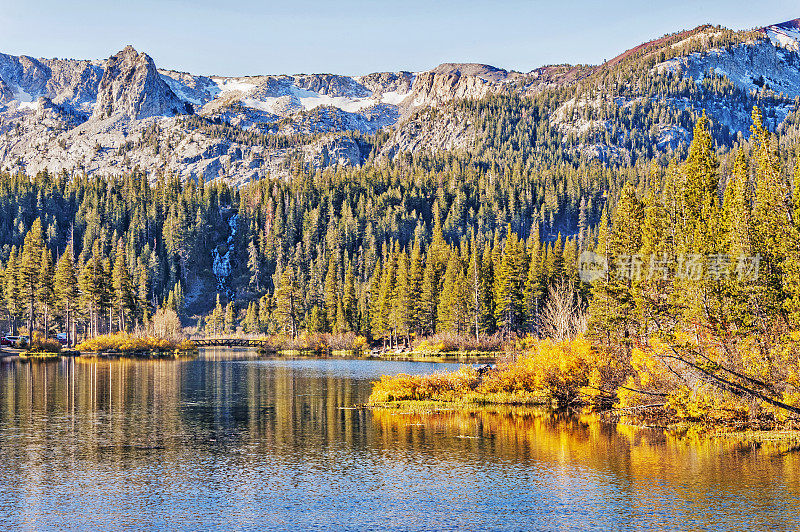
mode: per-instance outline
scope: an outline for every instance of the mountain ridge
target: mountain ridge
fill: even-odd
[[[468,149],[479,139],[474,120],[452,106],[461,101],[480,100],[493,96],[532,98],[548,93],[557,105],[547,111],[550,126],[561,133],[566,148],[581,156],[626,165],[635,156],[619,146],[626,139],[610,135],[616,119],[598,120],[591,110],[614,105],[623,113],[643,97],[660,101],[674,116],[703,109],[715,116],[723,139],[746,129],[748,109],[735,109],[715,91],[727,92],[744,102],[755,92],[769,95],[776,128],[791,114],[791,99],[800,95],[800,29],[800,18],[744,33],[708,25],[671,34],[640,44],[599,65],[547,65],[525,73],[477,63],[443,63],[427,71],[378,72],[356,77],[336,74],[272,74],[233,77],[196,75],[158,67],[150,56],[129,46],[105,60],[46,59],[0,54],[0,168],[31,173],[40,170],[116,174],[138,167],[149,174],[170,171],[184,178],[225,179],[237,184],[267,176],[286,177],[294,160],[315,168],[337,165],[359,166],[372,157],[395,158],[406,152]],[[689,129],[672,118],[660,121],[647,140],[657,151],[678,149],[689,140]],[[635,86],[654,82],[683,84],[681,89],[658,89],[648,96],[638,93]],[[371,136],[380,133],[389,137],[379,145],[355,141],[352,135]],[[627,81],[610,84],[609,79],[624,71]],[[567,97],[566,88],[584,96]],[[599,135],[607,137],[602,143],[591,140]],[[434,120],[428,109],[439,110]]]

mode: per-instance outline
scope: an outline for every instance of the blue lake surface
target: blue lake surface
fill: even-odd
[[[384,374],[446,372],[458,365],[333,359],[260,359],[247,351],[207,350],[194,360],[63,360],[47,363],[0,363],[0,529],[5,530],[796,530],[800,529],[800,451],[789,445],[744,445],[731,440],[680,440],[658,431],[608,425],[586,418],[511,408],[478,411],[407,414],[386,410],[369,411],[353,408],[367,399],[372,382]]]

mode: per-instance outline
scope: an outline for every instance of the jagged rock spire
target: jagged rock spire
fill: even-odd
[[[104,118],[119,115],[132,119],[141,119],[149,117],[179,114],[186,111],[185,105],[161,78],[151,57],[144,53],[137,52],[132,46],[128,45],[122,50],[108,59],[103,76],[99,84],[97,102],[93,113],[93,118]]]

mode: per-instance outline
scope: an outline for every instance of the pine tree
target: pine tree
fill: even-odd
[[[524,267],[525,259],[524,246],[519,240],[515,233],[510,232],[503,249],[498,270],[495,277],[494,293],[495,299],[495,315],[498,325],[506,334],[519,329],[523,323],[524,309]]]
[[[225,311],[221,303],[220,293],[216,294],[216,304],[207,323],[211,333],[215,336],[222,334],[224,325],[224,315]]]
[[[148,270],[141,258],[137,261],[136,273],[135,302],[138,322],[144,325],[149,319],[149,311],[150,289],[151,283]]]
[[[784,244],[784,258],[782,266],[783,274],[783,289],[787,296],[784,302],[784,306],[792,323],[796,328],[800,323],[800,160],[796,160],[795,164],[794,181],[792,200],[791,224],[788,225],[786,240]],[[744,231],[740,229],[734,230],[732,226],[730,241],[737,243],[744,238],[740,234]]]
[[[733,257],[738,257],[751,254],[750,238],[753,230],[751,220],[751,189],[749,179],[749,170],[747,158],[744,152],[741,148],[736,154],[733,171],[724,192],[722,215],[724,222],[724,227],[727,252]],[[795,196],[800,198],[800,194],[796,192]],[[796,184],[795,191],[800,191]],[[793,218],[798,221],[797,216]]]
[[[454,328],[454,318],[457,294],[458,290],[456,283],[460,267],[458,253],[450,249],[446,270],[444,276],[444,281],[437,308],[437,330],[442,331],[452,331]]]
[[[392,327],[391,316],[390,316],[395,295],[396,281],[396,254],[390,251],[387,255],[386,263],[382,273],[378,303],[378,311],[373,324],[373,335],[384,338],[384,349],[387,345],[387,340],[391,341],[394,330]]]
[[[13,246],[5,270],[5,286],[4,295],[6,308],[11,319],[11,330],[13,334],[17,334],[17,322],[22,316],[24,312],[24,301],[19,283],[19,270],[20,266],[16,247]]]
[[[641,278],[638,268],[638,253],[642,245],[642,231],[645,215],[644,204],[638,197],[632,184],[626,184],[621,192],[614,215],[610,233],[602,246],[609,257],[609,272],[605,279],[597,281],[592,289],[592,297],[589,308],[590,318],[590,328],[596,336],[603,338],[606,343],[611,343],[612,338],[629,348],[634,336],[638,331],[638,322],[634,314],[636,303],[634,296],[634,284],[638,284]]]
[[[133,281],[128,270],[125,249],[121,240],[117,246],[112,275],[113,291],[113,307],[117,320],[118,330],[122,331],[127,330],[127,321],[126,316],[132,315],[136,308]]]
[[[577,248],[579,253],[585,249],[586,238],[588,230],[587,207],[585,197],[581,196],[579,208],[578,223]],[[537,238],[539,233],[537,223],[536,232]]]
[[[406,343],[410,342],[410,337],[414,316],[414,302],[412,298],[409,277],[409,259],[405,251],[399,251],[396,272],[396,285],[393,292],[393,296],[392,307],[390,313],[390,323],[395,332],[396,336],[402,336],[406,338]]]
[[[683,196],[684,208],[684,227],[682,228],[683,250],[691,253],[708,254],[715,252],[714,237],[718,232],[716,225],[719,219],[718,193],[717,192],[719,163],[717,159],[712,137],[710,132],[708,119],[704,113],[698,120],[695,126],[687,160],[683,165],[684,181],[684,192]]]
[[[225,333],[236,333],[236,316],[234,304],[231,300],[227,305],[225,309],[224,320],[224,327]]]
[[[72,248],[70,244],[65,250],[58,262],[54,278],[54,294],[57,307],[64,322],[65,329],[67,336],[67,344],[71,346],[76,342],[74,328],[74,317],[77,307],[76,303],[79,295],[77,275],[72,252]]]
[[[101,284],[100,300],[99,301],[100,315],[108,326],[108,332],[110,333],[113,327],[113,320],[114,316],[113,309],[113,268],[110,259],[106,257],[102,261],[102,275],[100,280]]]
[[[323,333],[328,332],[328,324],[326,311],[318,305],[313,305],[307,315],[305,327],[309,333]]]
[[[524,290],[525,300],[525,306],[529,330],[534,333],[538,333],[539,323],[539,314],[544,294],[544,285],[543,280],[545,276],[544,267],[544,262],[541,256],[541,248],[540,235],[537,224],[528,241],[528,252],[529,262]]]
[[[325,279],[325,285],[324,300],[327,326],[323,332],[330,332],[335,324],[336,320],[337,302],[339,295],[339,288],[337,263],[332,252],[329,258],[327,271]]]
[[[373,338],[380,336],[379,332],[381,327],[380,320],[380,296],[382,273],[381,263],[378,262],[370,280],[368,306],[368,317],[367,330]]]
[[[258,315],[259,317],[258,300],[252,301],[248,304],[248,306],[243,324],[244,333],[253,334],[260,332],[259,321]]]
[[[104,264],[100,252],[99,242],[94,243],[92,254],[81,269],[79,277],[79,286],[81,294],[81,301],[88,318],[88,334],[91,338],[100,334],[100,328],[106,303],[106,284]]]
[[[494,289],[495,279],[495,274],[494,263],[492,259],[493,251],[491,246],[486,245],[483,252],[481,277],[482,309],[482,314],[481,331],[488,333],[492,333],[496,330]]]
[[[25,237],[20,264],[18,270],[19,288],[24,299],[27,303],[27,321],[28,335],[33,335],[36,297],[39,286],[39,276],[41,268],[41,262],[44,246],[40,219],[36,218]]]
[[[43,329],[45,338],[49,337],[50,321],[51,311],[55,301],[54,286],[54,269],[52,256],[49,250],[45,248],[42,252],[42,257],[40,260],[41,265],[39,273],[37,296],[37,302],[41,305],[43,317]]]
[[[352,263],[350,264],[345,275],[344,290],[341,301],[343,309],[345,325],[347,331],[356,331],[358,327],[358,301],[355,286],[355,280]]]
[[[270,295],[266,294],[260,300],[258,309],[259,311],[258,317],[259,325],[259,332],[268,333],[271,320],[272,306],[272,301]]]
[[[345,317],[344,307],[341,298],[337,298],[336,315],[334,329],[334,333],[340,334],[348,331],[348,326]]]
[[[247,265],[250,275],[249,285],[257,292],[261,290],[261,261],[258,249],[253,239],[251,239],[248,245],[248,260]]]
[[[438,284],[435,261],[429,252],[425,261],[419,306],[420,326],[423,333],[436,333],[437,313],[439,295]]]
[[[469,264],[468,262],[466,282],[469,293],[469,311],[471,315],[470,324],[475,335],[476,341],[480,339],[481,326],[483,310],[482,278],[481,277],[482,271],[481,256],[474,233],[471,238]]]
[[[760,110],[754,106],[752,117],[753,166],[755,183],[755,195],[752,213],[753,236],[752,241],[752,249],[760,258],[759,286],[760,284],[759,303],[770,315],[778,312],[785,297],[783,290],[784,279],[783,264],[786,253],[786,244],[791,241],[789,230],[791,226],[791,206],[788,201],[789,184],[779,166],[778,156],[774,147],[774,138],[764,127]]]
[[[294,264],[290,264],[285,267],[280,279],[279,285],[275,293],[275,312],[276,320],[281,330],[287,333],[293,338],[297,337],[299,330],[299,326],[302,316],[301,296],[296,278],[295,269]]]
[[[406,298],[407,316],[407,326],[410,331],[416,334],[422,334],[421,300],[424,277],[424,270],[421,246],[418,240],[415,240],[412,248],[409,267]]]

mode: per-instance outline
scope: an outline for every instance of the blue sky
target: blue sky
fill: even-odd
[[[598,63],[644,41],[669,33],[708,22],[736,29],[750,28],[800,17],[798,1],[658,1],[548,1],[398,0],[379,2],[352,0],[298,0],[281,2],[184,0],[73,0],[0,0],[0,52],[41,57],[105,58],[128,44],[153,56],[158,66],[201,74],[236,75],[276,73],[327,72],[354,74],[391,70],[425,70],[443,62],[479,62],[524,71],[550,63]]]

